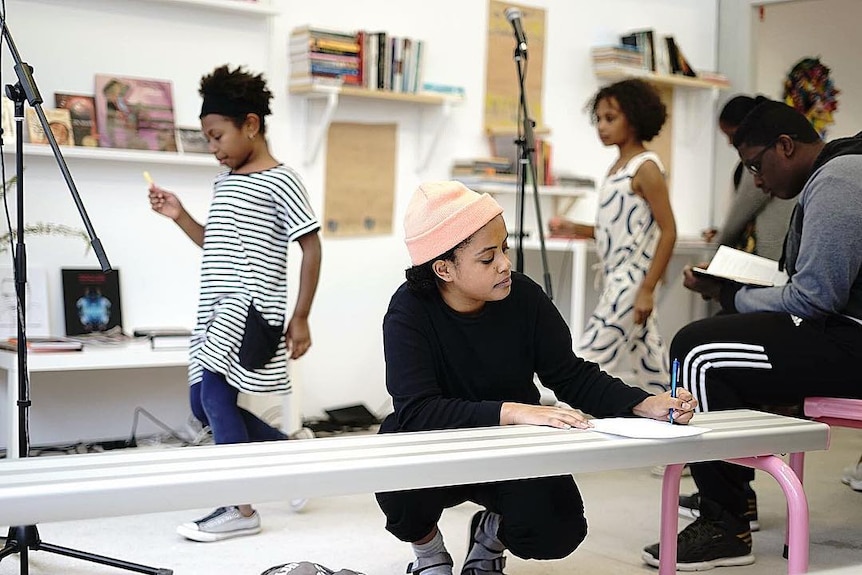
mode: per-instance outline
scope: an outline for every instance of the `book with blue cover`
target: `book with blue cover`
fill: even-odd
[[[122,309],[120,296],[119,271],[115,269],[107,273],[97,269],[82,269],[62,268],[62,281],[66,336],[74,336],[95,333],[106,332],[115,328],[122,330]]]

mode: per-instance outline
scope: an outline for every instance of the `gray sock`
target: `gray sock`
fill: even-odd
[[[421,573],[421,575],[453,575],[452,566],[452,560],[447,551],[443,540],[442,533],[438,530],[436,534],[429,542],[419,545],[415,544],[411,544],[417,560],[412,564],[412,570],[409,570],[410,573]]]

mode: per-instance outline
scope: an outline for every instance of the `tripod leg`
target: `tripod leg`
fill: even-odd
[[[0,560],[14,553],[20,554],[20,575],[29,575],[29,550],[39,543],[39,534],[34,526],[18,526],[16,527],[10,527],[8,533],[3,550],[0,553]]]
[[[151,567],[69,548],[51,544],[41,541],[37,528],[33,525],[29,526],[10,527],[4,548],[0,552],[0,560],[16,552],[20,555],[20,575],[29,575],[29,550],[43,551],[114,567],[138,573],[153,575],[173,575],[173,571],[169,569]]]
[[[173,571],[169,569],[151,567],[129,562],[122,560],[105,556],[98,555],[82,551],[38,541],[37,546],[33,547],[34,550],[40,550],[44,551],[100,564],[111,566],[133,572],[154,575],[172,575]]]

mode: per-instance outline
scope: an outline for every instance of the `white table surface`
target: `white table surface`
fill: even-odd
[[[30,373],[67,372],[118,369],[145,369],[163,367],[182,367],[188,365],[188,349],[152,351],[148,341],[137,340],[122,344],[111,345],[85,344],[83,351],[65,352],[29,352],[27,358],[27,365]],[[6,385],[7,411],[7,457],[16,459],[19,455],[18,442],[18,431],[19,413],[17,405],[18,395],[18,357],[15,351],[0,350],[0,370],[5,371],[6,378],[0,378],[0,385]]]

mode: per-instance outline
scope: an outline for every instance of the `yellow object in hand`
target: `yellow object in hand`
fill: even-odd
[[[143,176],[146,181],[149,185],[154,185],[154,181],[148,171],[143,171]]]

